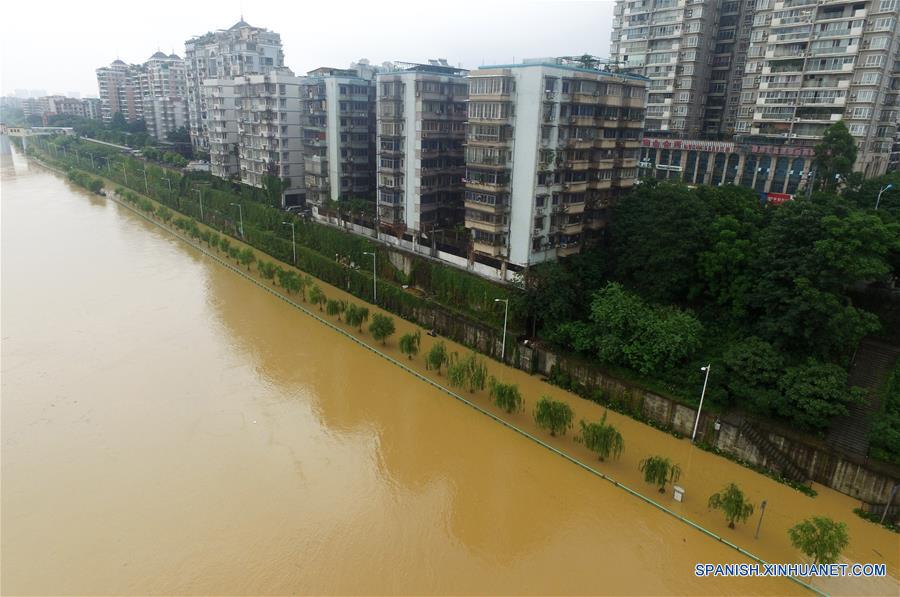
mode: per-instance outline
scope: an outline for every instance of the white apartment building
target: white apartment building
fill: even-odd
[[[356,70],[321,68],[310,72],[301,86],[301,121],[305,179],[306,202],[320,206],[329,200],[356,198],[375,199],[375,95],[374,72],[368,72],[369,78],[360,77]]]
[[[187,95],[192,144],[195,150],[205,151],[209,149],[208,100],[203,94],[204,81],[211,79],[222,79],[251,74],[262,74],[284,67],[284,57],[279,34],[249,25],[242,19],[228,29],[211,32],[193,38],[185,42],[186,54]]]
[[[886,170],[898,119],[897,96],[900,80],[898,21],[900,6],[899,0],[757,0],[737,125],[738,134],[768,141],[812,146],[820,139],[826,128],[838,120],[843,120],[858,143],[859,151],[856,167],[867,176],[879,175]]]
[[[295,202],[302,193],[304,178],[300,123],[300,87],[304,78],[294,76],[288,69],[262,74],[220,79],[208,79],[203,84],[208,107],[208,129],[211,173],[222,178],[237,179],[250,186],[265,188],[268,175],[289,180],[284,200]]]
[[[397,233],[416,237],[422,232],[455,225],[463,221],[462,178],[464,171],[464,146],[466,126],[467,71],[449,66],[444,59],[426,65],[397,63],[398,70],[377,74],[377,214],[380,227]]]
[[[519,269],[579,252],[587,240],[605,226],[605,210],[621,191],[632,187],[636,181],[648,81],[644,77],[585,68],[563,59],[545,58],[518,64],[482,67],[469,73],[468,130],[465,155],[465,224],[472,237],[472,259],[505,270],[508,265]]]

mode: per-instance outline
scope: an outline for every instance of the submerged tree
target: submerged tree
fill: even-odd
[[[500,382],[492,376],[490,379],[489,387],[490,397],[494,404],[508,413],[519,412],[523,409],[523,399],[517,385],[513,384],[507,384]]]
[[[399,344],[400,351],[411,359],[418,354],[421,336],[420,332],[416,331],[415,333],[407,333],[400,337]]]
[[[439,341],[432,345],[432,346],[425,358],[427,370],[436,370],[439,376],[441,374],[441,368],[448,363],[448,356],[446,346],[443,341]]]
[[[826,564],[835,563],[843,550],[850,543],[846,523],[836,522],[826,517],[814,516],[804,520],[788,530],[789,537],[793,546],[812,558],[815,564],[821,563]]]
[[[572,426],[573,412],[570,406],[565,402],[553,400],[547,396],[542,396],[535,407],[533,415],[535,421],[540,427],[550,431],[551,436],[564,435]]]
[[[624,449],[624,441],[622,435],[613,425],[606,422],[608,413],[604,412],[602,419],[599,423],[589,423],[583,420],[580,421],[580,434],[574,439],[598,455],[602,462],[607,458],[618,458]]]
[[[747,501],[741,489],[735,483],[731,483],[719,492],[709,497],[708,504],[709,509],[718,509],[722,510],[728,523],[729,528],[735,529],[735,522],[745,522],[754,511],[754,506]]]
[[[639,467],[644,476],[644,481],[650,484],[658,485],[660,494],[665,492],[665,486],[667,482],[675,483],[679,480],[681,472],[680,466],[671,462],[668,458],[661,456],[651,456],[641,461]]]
[[[392,318],[376,312],[373,316],[373,320],[369,327],[369,330],[375,340],[381,341],[383,345],[386,343],[386,339],[395,332],[395,326]]]
[[[310,302],[314,305],[318,305],[321,312],[322,306],[326,301],[327,303],[327,298],[324,293],[318,285],[314,284],[310,287],[309,298]]]

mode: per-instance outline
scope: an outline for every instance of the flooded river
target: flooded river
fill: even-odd
[[[796,594],[806,591],[785,579],[701,579],[692,574],[695,562],[749,562],[741,555],[458,402],[303,314],[111,200],[86,194],[48,171],[18,161],[15,170],[5,168],[2,194],[2,594],[223,594],[358,593]],[[695,478],[694,508],[705,511],[705,484],[733,479],[786,505],[771,508],[761,541],[752,540],[755,519],[728,537],[770,561],[800,561],[785,543],[783,528],[816,508],[843,508],[853,501],[823,489],[814,500],[708,454],[684,452],[686,443],[616,417],[635,460],[645,447],[670,446],[686,470],[684,486]],[[854,542],[849,555],[854,561],[888,561],[896,577],[896,536],[848,517]],[[527,398],[552,389],[518,371],[502,373],[521,384]],[[631,457],[606,469],[637,488]],[[852,585],[873,594],[896,589],[895,579]],[[710,528],[726,535],[724,523]],[[878,560],[870,551],[889,552]]]

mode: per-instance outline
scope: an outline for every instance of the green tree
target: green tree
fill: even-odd
[[[469,371],[468,363],[464,360],[460,360],[457,353],[455,352],[448,357],[447,372],[447,376],[449,384],[454,387],[462,387],[466,385],[468,379]]]
[[[565,402],[553,400],[547,396],[542,396],[536,405],[533,414],[534,419],[538,426],[549,431],[551,436],[564,435],[572,426],[573,412],[570,406]]]
[[[486,385],[488,376],[487,367],[483,359],[479,358],[474,352],[469,356],[469,367],[468,384],[470,393],[484,389]]]
[[[240,253],[241,253],[240,249],[236,246],[230,246],[228,252],[229,257],[235,260],[236,263],[238,263],[240,258]]]
[[[223,253],[230,254],[231,242],[226,236],[220,237],[219,245]]]
[[[383,345],[386,343],[386,339],[395,332],[395,326],[392,318],[388,316],[379,313],[375,313],[372,318],[372,322],[369,327],[369,330],[375,340],[381,341]]]
[[[407,355],[409,360],[418,354],[421,335],[419,331],[414,332],[416,333],[409,333],[402,335],[399,341],[399,346],[401,353]]]
[[[327,301],[327,297],[317,284],[313,284],[309,292],[309,298],[310,302],[314,305],[318,305],[321,311],[323,307],[321,306]]]
[[[836,522],[826,517],[814,516],[806,519],[789,529],[788,533],[793,546],[812,559],[815,564],[827,564],[836,563],[842,551],[850,543],[846,523]]]
[[[239,259],[242,265],[246,266],[249,272],[252,263],[257,259],[253,250],[249,248],[245,248],[240,251]]]
[[[441,368],[448,363],[448,356],[446,346],[442,340],[434,343],[429,351],[426,355],[425,360],[427,370],[436,370],[439,376],[441,375]]]
[[[333,316],[337,315],[339,322],[341,319],[341,301],[334,299],[328,299],[326,303],[326,312],[329,316]]]
[[[574,439],[598,455],[600,461],[610,458],[618,459],[624,449],[624,439],[615,426],[606,422],[608,413],[604,412],[602,419],[599,423],[589,423],[583,420],[580,421],[580,434]]]
[[[699,347],[702,330],[700,322],[690,313],[670,307],[655,307],[646,303],[638,296],[625,290],[620,284],[610,283],[595,294],[591,305],[590,322],[574,322],[561,326],[561,332],[575,349],[582,352],[594,353],[601,362],[627,366],[646,374],[659,374],[682,362]]]
[[[747,501],[741,489],[735,483],[730,483],[719,492],[709,497],[708,504],[709,509],[714,510],[722,510],[728,523],[729,528],[735,529],[735,522],[745,522],[752,514],[754,510],[754,506]]]
[[[780,394],[776,403],[777,413],[805,430],[816,431],[824,431],[835,416],[848,414],[847,406],[851,401],[861,400],[862,392],[859,388],[847,389],[847,371],[837,365],[819,362],[809,358],[804,364],[787,368],[779,383]]]
[[[839,120],[826,129],[820,143],[815,146],[815,166],[817,171],[816,184],[821,189],[825,191],[838,185],[838,177],[845,180],[852,172],[857,156],[858,149],[855,140],[842,120]]]
[[[345,321],[351,326],[357,327],[360,332],[362,331],[362,325],[368,318],[368,309],[364,307],[361,307],[355,304],[349,304],[346,310]],[[402,338],[401,340],[401,348],[402,346]]]
[[[494,404],[508,413],[521,412],[524,407],[524,402],[517,385],[513,384],[508,384],[500,382],[491,375],[489,386],[490,397]]]
[[[659,486],[659,493],[665,493],[665,486],[667,482],[675,483],[679,480],[681,473],[681,469],[679,465],[671,462],[668,458],[661,456],[651,456],[641,461],[639,467],[640,470],[643,474],[645,482]]]
[[[771,344],[755,336],[750,336],[728,344],[722,352],[722,366],[725,374],[717,377],[722,381],[728,404],[750,409],[761,414],[773,414],[775,407],[781,396],[778,384],[784,369],[784,358],[781,352],[777,351]]]
[[[273,263],[268,261],[262,260],[257,261],[257,269],[261,277],[266,280],[272,280],[275,275],[275,267]]]

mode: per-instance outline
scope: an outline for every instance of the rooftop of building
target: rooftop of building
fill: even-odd
[[[585,66],[575,66],[580,62],[572,57],[561,57],[557,58],[550,57],[544,58],[525,59],[522,63],[510,64],[486,65],[480,66],[478,70],[519,68],[538,67],[545,67],[593,74],[627,79],[644,82],[649,82],[649,78],[644,76],[629,73],[619,72],[605,68],[592,68]],[[593,61],[599,65],[602,62]]]

